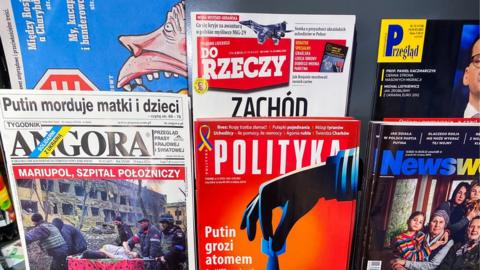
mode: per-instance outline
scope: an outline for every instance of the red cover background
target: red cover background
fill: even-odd
[[[208,140],[213,145],[215,140],[222,139],[231,142],[236,139],[243,139],[248,141],[259,140],[259,147],[268,139],[275,140],[274,144],[279,139],[287,139],[291,141],[287,153],[287,172],[295,170],[295,156],[292,139],[308,140],[317,139],[325,139],[322,154],[322,162],[330,155],[330,146],[333,139],[340,139],[340,150],[358,147],[358,122],[350,120],[345,122],[333,121],[319,121],[314,122],[288,121],[275,122],[269,121],[241,121],[235,119],[231,121],[199,121],[195,123],[196,184],[197,190],[197,228],[199,263],[200,269],[265,269],[267,256],[261,253],[261,232],[260,227],[257,223],[257,234],[254,241],[248,241],[246,231],[240,229],[242,217],[247,205],[257,195],[260,184],[280,175],[278,168],[279,151],[273,153],[273,175],[252,175],[250,166],[252,154],[247,141],[247,173],[243,175],[234,175],[231,170],[233,162],[230,155],[222,168],[222,175],[214,176],[214,148],[210,152],[205,148],[199,151],[202,142],[200,134],[200,127],[207,124],[210,129],[210,136]],[[328,200],[320,199],[316,206],[295,224],[287,239],[286,253],[279,257],[280,269],[346,269],[348,265],[350,248],[354,223],[355,201],[339,202],[335,200]],[[284,134],[280,136],[263,135],[256,135],[244,136],[238,133],[236,129],[219,129],[218,125],[225,126],[234,126],[247,125],[263,128],[263,131],[279,131],[272,129],[272,125],[286,126],[307,125],[313,130],[314,126],[342,126],[344,132],[349,132],[349,136],[341,135],[320,136],[310,135],[297,135],[289,136]],[[206,257],[214,255],[219,256],[253,256],[253,265],[209,265],[205,263]],[[205,226],[216,228],[227,226],[236,230],[236,236],[231,238],[205,238]],[[205,247],[205,243],[224,242],[229,242],[232,238],[234,243],[233,251],[214,252],[208,256]],[[231,178],[236,177],[245,183],[209,184],[205,182],[206,177],[220,182],[222,177]],[[258,153],[259,168],[263,168],[265,164],[266,149],[261,147]],[[302,166],[308,166],[310,161],[309,145],[307,142]],[[277,208],[274,212],[274,224],[278,224],[282,211]],[[233,131],[235,135],[216,135],[214,131],[227,131]],[[204,134],[207,129],[203,127]]]

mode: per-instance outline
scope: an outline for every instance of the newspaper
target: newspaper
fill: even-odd
[[[19,0],[0,1],[0,34],[5,52],[12,88],[27,89],[90,90],[176,92],[187,93],[187,82],[184,2],[179,0],[139,1],[118,0],[114,1],[74,0],[59,1],[55,0],[41,1]]]
[[[355,19],[355,15],[313,15],[291,14],[193,12],[189,18],[191,27],[188,34],[189,80],[193,101],[193,118],[224,117],[310,116],[342,116],[346,115]]]
[[[160,217],[168,213],[172,215],[174,225],[180,228],[176,233],[184,232],[188,249],[178,252],[188,256],[188,261],[181,262],[190,269],[195,269],[194,246],[193,196],[189,101],[186,95],[171,94],[88,92],[26,92],[5,90],[0,93],[1,104],[0,129],[10,178],[16,207],[22,241],[26,248],[31,269],[43,269],[37,266],[50,262],[44,258],[52,258],[36,247],[38,241],[30,243],[34,223],[31,217],[37,212],[50,224],[55,217],[81,230],[86,240],[88,250],[97,251],[112,243],[117,235],[117,228],[113,225],[115,219],[119,218],[133,229],[134,235],[139,229],[137,221],[146,218],[161,231]],[[151,259],[159,254],[141,254],[142,259]]]

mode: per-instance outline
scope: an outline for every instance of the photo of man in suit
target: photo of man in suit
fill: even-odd
[[[472,46],[470,53],[470,61],[468,65],[465,69],[463,77],[463,84],[468,87],[469,91],[468,96],[468,103],[464,111],[463,118],[480,118],[480,40],[478,36]]]

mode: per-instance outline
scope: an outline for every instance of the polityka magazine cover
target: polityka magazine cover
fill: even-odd
[[[198,260],[200,269],[327,269],[347,269],[352,245],[358,183],[358,143],[359,121],[351,119],[292,118],[256,119],[243,118],[225,119],[202,119],[195,122],[195,150],[197,195],[196,199],[197,221]]]

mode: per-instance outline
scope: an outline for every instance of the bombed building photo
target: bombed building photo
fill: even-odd
[[[17,186],[22,208],[22,214],[25,228],[31,226],[30,217],[33,213],[40,213],[48,221],[58,217],[84,231],[105,224],[111,224],[116,216],[120,215],[125,223],[134,225],[138,219],[145,217],[154,222],[165,212],[166,200],[167,195],[161,193],[159,188],[155,186],[155,181],[134,180],[130,181],[122,180],[57,180],[33,179],[31,180],[17,180]]]
[[[184,184],[181,180],[174,184],[175,188],[181,196],[172,194],[170,190],[163,188],[162,181],[144,180],[73,180],[23,179],[17,181],[17,190],[22,209],[22,218],[25,231],[29,231],[33,226],[31,216],[35,213],[41,214],[46,221],[50,222],[55,218],[60,218],[67,224],[73,225],[81,230],[88,244],[88,249],[97,250],[106,244],[115,243],[117,232],[113,222],[116,216],[121,216],[124,223],[129,224],[135,234],[137,230],[137,221],[145,217],[158,227],[158,222],[161,215],[168,212],[174,216],[175,223],[185,230],[186,223],[185,216],[186,210],[184,192],[181,188]],[[36,242],[27,248],[30,263],[41,269],[48,269],[51,258],[42,251]],[[172,198],[184,201],[167,203],[167,194]]]

